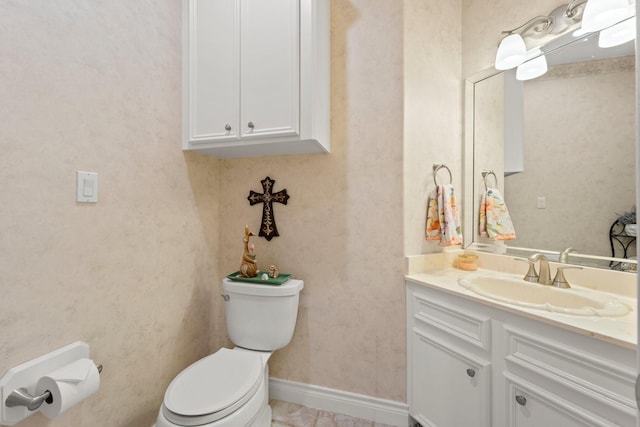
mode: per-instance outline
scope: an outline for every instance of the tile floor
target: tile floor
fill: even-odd
[[[365,420],[355,418],[344,415],[336,414],[321,410],[310,408],[296,404],[273,399],[269,401],[272,408],[272,427],[392,427],[387,425]]]

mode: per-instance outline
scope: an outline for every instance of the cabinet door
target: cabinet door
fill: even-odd
[[[618,425],[602,418],[570,402],[563,398],[523,380],[517,380],[512,382],[508,381],[509,387],[508,399],[509,417],[507,427],[552,427],[556,426],[569,427],[610,427]]]
[[[242,7],[241,16],[242,21],[240,41],[241,69],[241,83],[240,112],[241,123],[240,134],[242,138],[273,136],[299,135],[299,0],[241,0]]]
[[[438,343],[420,332],[414,330],[413,351],[413,397],[412,414],[421,424],[432,427],[460,427],[465,426],[490,427],[491,420],[489,411],[491,394],[489,364],[480,360],[475,360],[461,351],[446,345]]]
[[[239,64],[238,46],[239,26],[239,0],[190,0],[189,15],[189,40],[189,101],[189,141],[194,144],[199,141],[226,140],[236,139],[238,134]]]

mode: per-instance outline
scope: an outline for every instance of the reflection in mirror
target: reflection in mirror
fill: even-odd
[[[476,249],[488,244],[493,251],[501,245],[478,236],[479,197],[483,190],[482,170],[493,170],[498,177],[497,188],[503,192],[516,232],[516,239],[508,241],[502,250],[522,257],[537,251],[550,252],[551,258],[568,247],[577,248],[578,254],[569,254],[569,262],[634,271],[636,250],[632,228],[625,228],[623,223],[611,228],[621,216],[635,208],[635,62],[633,41],[612,50],[598,49],[596,33],[546,53],[550,70],[542,77],[524,82],[516,81],[514,70],[501,73],[486,72],[478,78],[467,80],[467,117],[473,120],[472,124],[467,123],[466,162],[465,173],[473,173],[472,179],[467,179],[466,206],[474,206],[465,212],[465,242],[473,242]],[[584,52],[593,52],[594,44],[597,51],[611,57],[584,58]]]

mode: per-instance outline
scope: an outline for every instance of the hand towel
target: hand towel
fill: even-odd
[[[439,216],[438,211],[438,202],[437,191],[437,186],[429,195],[427,203],[427,213],[425,233],[425,238],[428,240],[441,240],[441,232]]]
[[[462,243],[459,211],[456,202],[455,191],[450,183],[445,185],[438,185],[430,194],[427,207],[427,217],[425,234],[426,240],[439,240],[441,246],[448,246],[460,244]]]
[[[486,192],[482,194],[480,205],[479,232],[481,236],[488,237],[493,240],[509,240],[517,238],[515,232],[506,204],[503,197],[498,189],[494,188],[488,188]]]

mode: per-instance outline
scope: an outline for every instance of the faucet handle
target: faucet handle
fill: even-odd
[[[529,268],[526,274],[523,278],[523,280],[530,282],[538,282],[539,276],[535,268],[535,261],[528,259],[518,258],[514,258],[514,260],[522,262],[525,262],[529,264]]]
[[[565,267],[558,267],[555,277],[552,282],[552,286],[560,288],[569,288],[571,287],[569,283],[566,279],[564,275],[564,269],[582,269],[582,267],[574,266],[567,266]]]
[[[571,247],[569,247],[562,251],[559,255],[559,262],[562,263],[568,263],[570,253],[577,253],[577,250]]]

